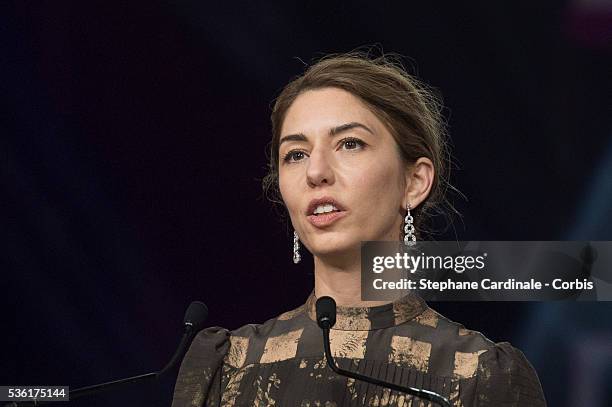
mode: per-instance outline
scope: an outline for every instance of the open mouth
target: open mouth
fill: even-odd
[[[330,196],[324,196],[317,199],[313,199],[310,203],[305,213],[310,223],[315,226],[320,228],[328,226],[347,215],[347,209],[337,200]]]

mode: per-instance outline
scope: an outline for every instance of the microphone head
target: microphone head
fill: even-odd
[[[208,309],[206,305],[202,302],[198,301],[193,301],[189,306],[186,311],[184,318],[184,324],[192,326],[194,332],[199,332],[204,326],[204,324],[208,316]]]
[[[328,296],[324,296],[317,299],[316,304],[316,309],[317,323],[321,329],[329,329],[335,325],[336,319],[336,304],[334,299]]]

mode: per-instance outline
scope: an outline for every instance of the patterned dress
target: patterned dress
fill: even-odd
[[[391,303],[373,307],[337,307],[337,323],[330,332],[331,349],[338,365],[342,368],[402,385],[432,390],[448,398],[453,406],[511,406],[522,407],[546,405],[541,385],[535,371],[522,352],[506,342],[493,343],[478,332],[469,330],[435,312],[418,296],[409,294]],[[406,394],[337,375],[327,366],[323,348],[322,333],[316,322],[314,290],[302,306],[260,324],[249,324],[233,331],[218,327],[207,328],[198,334],[183,360],[175,387],[172,407],[229,406],[310,406],[402,406],[406,407],[435,406],[435,404]]]

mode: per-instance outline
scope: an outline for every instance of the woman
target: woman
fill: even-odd
[[[264,186],[277,190],[294,226],[294,262],[300,261],[300,242],[314,255],[314,290],[304,304],[262,324],[249,324],[233,331],[217,327],[205,329],[197,335],[182,364],[174,393],[173,406],[408,406],[435,405],[398,392],[339,376],[327,367],[323,352],[321,331],[315,321],[314,301],[321,296],[332,296],[338,305],[337,321],[330,334],[331,348],[340,367],[404,385],[432,390],[448,398],[454,406],[545,406],[545,402],[537,374],[521,352],[506,342],[496,344],[433,311],[421,298],[409,293],[391,302],[360,301],[360,241],[418,239],[427,214],[445,202],[443,194],[446,187],[446,152],[440,108],[434,97],[402,68],[383,57],[373,59],[354,53],[324,58],[286,86],[275,103],[271,119],[273,133],[270,164]]]

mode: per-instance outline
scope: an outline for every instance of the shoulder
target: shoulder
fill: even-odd
[[[301,306],[293,310],[285,312],[262,323],[253,323],[244,325],[229,332],[229,347],[225,361],[230,366],[236,368],[240,368],[250,363],[253,363],[260,359],[261,353],[268,349],[288,341],[296,341],[300,336],[304,326],[303,313],[304,306]]]
[[[467,353],[481,355],[493,353],[498,350],[499,346],[507,350],[508,342],[497,343],[489,339],[481,332],[467,328],[462,324],[454,321],[446,317],[429,307],[427,307],[421,314],[415,317],[407,328],[412,330],[416,335],[429,338],[448,351],[453,349],[460,353]]]
[[[213,326],[202,330],[196,334],[181,364],[180,372],[185,376],[191,376],[193,371],[214,371],[220,366],[229,347],[230,330],[217,326]]]
[[[208,397],[210,392],[215,390],[214,382],[219,383],[219,371],[229,347],[229,337],[230,333],[227,329],[220,327],[209,327],[198,332],[192,342],[182,361],[174,388],[172,407],[192,405],[200,405]]]
[[[444,316],[428,306],[422,312],[407,323],[399,326],[397,331],[399,335],[405,335],[410,336],[416,340],[429,342],[432,348],[444,349],[446,354],[454,350],[460,354],[467,353],[479,355],[493,348],[496,344],[480,332],[466,328],[465,326]]]
[[[230,331],[222,327],[215,326],[203,329],[196,334],[184,358],[181,369],[190,367],[190,365],[196,365],[200,367],[204,364],[213,365],[217,365],[226,353],[229,346]]]
[[[461,377],[462,364],[461,360],[470,359],[474,364],[477,360],[477,370],[473,372],[464,366],[464,370],[469,370],[470,374],[479,374],[486,377],[503,372],[510,374],[514,373],[525,374],[537,378],[535,370],[521,351],[507,342],[495,342],[486,337],[483,333],[467,328],[463,325],[443,316],[429,307],[415,319],[419,324],[434,325],[440,330],[440,337],[447,342],[448,346],[456,350],[455,355],[455,376]],[[468,354],[474,357],[463,356]]]
[[[508,342],[495,343],[480,332],[466,328],[464,325],[451,320],[428,307],[403,328],[417,341],[422,341],[431,352],[429,360],[429,367],[469,387],[473,386],[478,406],[495,406],[499,405],[524,406],[546,406],[543,391],[536,372],[523,353]]]
[[[481,332],[467,328],[462,324],[452,320],[442,315],[436,311],[428,307],[421,315],[416,317],[416,320],[422,324],[426,324],[426,321],[437,320],[438,328],[450,332],[455,333],[454,337],[456,341],[463,343],[468,342],[485,349],[493,347],[495,343],[489,339]]]
[[[523,353],[508,342],[495,343],[487,352],[480,355],[479,359],[477,377],[477,395],[479,406],[491,406],[498,405],[503,402],[507,403],[511,402],[516,403],[511,405],[530,406],[545,406],[546,404],[541,384],[535,370]]]

